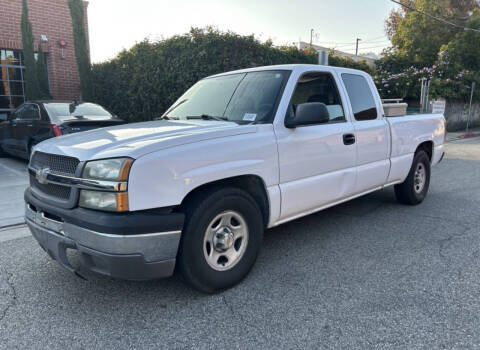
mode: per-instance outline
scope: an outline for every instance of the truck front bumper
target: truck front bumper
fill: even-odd
[[[86,268],[95,272],[117,278],[132,280],[146,280],[167,277],[173,274],[184,218],[183,213],[155,213],[143,212],[118,215],[116,212],[111,214],[78,208],[69,210],[56,208],[43,204],[28,189],[25,193],[26,208],[25,213],[26,222],[35,238],[43,249],[55,260],[71,272],[79,274],[69,261],[67,249],[76,250],[79,254],[81,264]],[[93,230],[92,227],[105,228],[102,230]],[[80,226],[78,220],[83,220]],[[130,233],[125,232],[126,228]]]

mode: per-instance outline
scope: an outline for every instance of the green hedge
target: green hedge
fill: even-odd
[[[120,117],[129,121],[150,120],[161,115],[184,91],[201,78],[214,74],[233,70],[258,66],[295,63],[307,63],[314,64],[318,62],[317,52],[301,51],[294,47],[273,47],[271,42],[261,43],[252,36],[241,36],[231,32],[224,33],[209,28],[205,29],[192,29],[190,33],[173,37],[153,44],[147,40],[137,44],[128,51],[124,51],[111,61],[93,65],[92,70],[93,96],[94,101],[105,106]],[[354,65],[353,68],[361,68],[365,66],[342,60],[344,65]]]

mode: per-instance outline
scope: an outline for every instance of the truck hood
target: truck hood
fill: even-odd
[[[239,125],[233,122],[194,120],[179,121],[165,120],[128,124],[87,131],[50,139],[38,144],[34,150],[49,153],[75,157],[82,161],[97,159],[117,157],[131,157],[136,159],[146,154],[163,149],[206,140],[255,132],[256,125]]]

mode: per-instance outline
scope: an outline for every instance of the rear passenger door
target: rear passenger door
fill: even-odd
[[[377,100],[372,92],[374,87],[373,83],[368,75],[348,73],[341,73],[341,78],[344,84],[351,106],[352,119],[354,128],[357,147],[357,179],[355,189],[356,194],[375,189],[382,186],[386,183],[390,166],[389,157],[390,137],[387,123],[383,116],[381,106],[377,105]]]

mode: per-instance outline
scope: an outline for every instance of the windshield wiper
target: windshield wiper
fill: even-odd
[[[228,118],[224,117],[217,116],[213,116],[206,114],[201,114],[203,115],[193,116],[186,116],[186,119],[196,119],[211,120],[224,121],[228,121]]]

